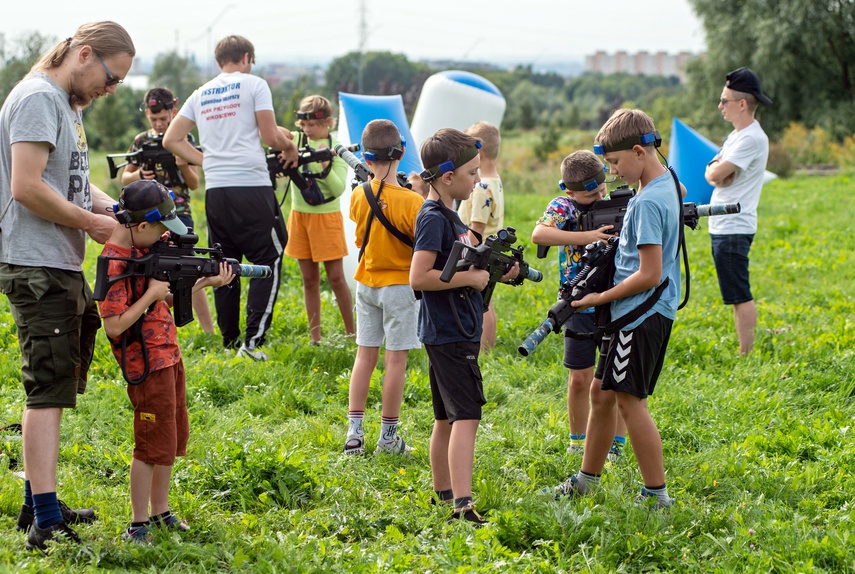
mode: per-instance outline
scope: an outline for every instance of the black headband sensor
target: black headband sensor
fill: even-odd
[[[394,161],[399,160],[403,157],[406,146],[406,142],[402,137],[400,144],[381,149],[373,149],[365,148],[363,154],[364,159],[367,161]]]
[[[306,121],[307,120],[318,120],[325,119],[331,117],[329,113],[323,110],[317,111],[297,111],[296,114],[298,120]]]
[[[153,113],[158,113],[164,110],[170,110],[174,108],[177,102],[176,97],[171,100],[159,98],[152,96],[142,102],[139,108],[140,111],[150,110]]]

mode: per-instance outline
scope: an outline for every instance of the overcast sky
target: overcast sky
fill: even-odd
[[[359,49],[362,40],[367,50],[387,50],[404,54],[411,59],[461,59],[479,61],[517,61],[538,64],[564,59],[577,60],[598,50],[697,52],[705,50],[703,28],[686,0],[609,0],[601,2],[569,0],[441,0],[380,2],[376,0],[279,1],[259,0],[168,1],[98,0],[71,2],[64,0],[4,0],[0,28],[8,48],[22,35],[35,30],[59,39],[72,35],[79,24],[97,20],[115,20],[130,32],[140,57],[152,61],[157,54],[177,50],[182,54],[195,53],[200,62],[207,61],[213,43],[227,34],[243,34],[254,43],[259,61],[310,61],[325,60]],[[366,27],[359,25],[364,4]],[[359,29],[368,30],[361,39]]]

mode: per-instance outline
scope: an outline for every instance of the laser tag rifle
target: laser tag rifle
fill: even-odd
[[[474,247],[459,241],[455,241],[448,259],[440,275],[440,280],[448,284],[456,272],[464,267],[473,266],[478,269],[488,270],[490,276],[488,283],[483,292],[483,312],[487,311],[496,283],[512,268],[515,263],[519,263],[519,275],[507,283],[514,286],[521,285],[525,280],[540,282],[543,277],[542,273],[530,267],[528,263],[523,259],[523,248],[512,246],[517,240],[514,228],[508,227],[498,231],[496,235],[489,236],[484,243]]]
[[[310,188],[315,184],[315,180],[319,174],[311,174],[302,172],[297,168],[309,163],[331,161],[335,156],[331,149],[325,148],[312,148],[306,145],[298,149],[298,162],[296,166],[285,169],[278,157],[281,151],[273,148],[268,148],[266,158],[272,186],[277,189],[277,179],[281,177],[289,177],[301,192]]]
[[[588,245],[581,260],[586,264],[573,280],[564,285],[559,292],[559,300],[548,312],[546,320],[528,336],[518,348],[520,355],[528,356],[545,338],[550,332],[560,333],[562,326],[578,310],[569,304],[580,299],[591,293],[603,292],[610,288],[614,272],[614,257],[617,251],[619,238],[616,234],[605,243],[599,241]],[[619,235],[628,202],[636,192],[624,185],[611,192],[610,199],[593,202],[589,210],[579,216],[579,227],[584,231],[596,229],[605,225],[613,225],[615,233]],[[697,229],[700,217],[734,214],[741,211],[740,203],[699,205],[689,202],[683,204],[683,224],[692,229]],[[621,318],[623,324],[608,324],[600,316],[604,309],[597,308],[597,323],[601,327],[597,332],[574,334],[578,338],[594,338],[597,334],[613,332],[630,323],[633,316],[641,316],[654,305],[666,284],[662,282],[648,299],[632,313]],[[688,264],[686,260],[687,278],[686,297],[688,297],[689,283]]]
[[[224,257],[222,249],[217,243],[213,248],[195,248],[199,236],[192,234],[178,235],[170,233],[170,241],[160,241],[152,245],[146,254],[137,258],[99,256],[97,260],[96,278],[93,296],[95,300],[103,301],[112,285],[127,278],[142,277],[153,277],[158,280],[168,282],[173,296],[173,303],[175,324],[180,327],[193,321],[192,303],[192,288],[199,278],[219,275],[221,262],[227,263],[236,276],[252,278],[267,278],[273,273],[269,266],[248,265],[231,258]],[[107,277],[110,261],[124,261],[127,265],[124,273],[111,277]],[[197,256],[205,253],[208,257]]]
[[[341,144],[337,144],[334,148],[334,152],[349,165],[354,172],[354,180],[351,185],[352,189],[358,185],[372,180],[374,175],[367,164],[355,156],[352,152],[359,151],[360,147],[358,143],[346,147]],[[396,172],[397,186],[412,190],[412,185],[408,180],[406,174],[402,171]]]
[[[109,165],[110,179],[117,178],[119,169],[130,164],[140,166],[140,170],[152,171],[159,175],[155,179],[167,188],[186,187],[184,178],[177,166],[175,156],[168,150],[164,148],[162,142],[163,134],[158,134],[154,137],[140,142],[141,147],[137,151],[124,153],[108,154],[106,157]],[[125,159],[125,162],[117,165],[115,160],[119,158]],[[200,147],[196,146],[196,150],[202,151]]]
[[[620,234],[620,232],[629,201],[635,195],[636,191],[625,185],[617,188],[611,192],[609,199],[599,200],[592,203],[589,209],[579,216],[579,230],[584,231],[594,230],[607,225],[615,226],[608,233]],[[707,204],[699,205],[687,201],[683,206],[683,224],[692,229],[697,229],[700,217],[705,217],[739,213],[741,209],[740,203],[724,204]]]

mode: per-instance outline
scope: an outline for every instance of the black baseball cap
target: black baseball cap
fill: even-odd
[[[726,87],[732,90],[752,94],[762,103],[766,105],[772,105],[772,100],[762,93],[760,79],[754,71],[747,67],[742,67],[727,74],[726,79]]]

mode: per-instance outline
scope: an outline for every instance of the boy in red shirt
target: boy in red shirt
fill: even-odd
[[[128,394],[134,409],[134,450],[130,473],[130,485],[133,520],[123,535],[124,540],[148,544],[150,529],[156,526],[188,531],[189,525],[170,513],[168,499],[172,467],[176,456],[185,456],[189,434],[189,425],[186,404],[185,374],[174,322],[169,310],[169,284],[152,278],[130,277],[112,285],[98,307],[114,353],[128,382]],[[124,187],[117,209],[129,216],[131,223],[117,225],[101,253],[106,257],[140,257],[168,231],[180,234],[187,234],[187,228],[177,217],[174,203],[168,189],[153,180],[141,180]],[[235,277],[224,262],[218,276],[200,278],[193,287],[194,292],[208,286],[223,286]],[[108,276],[112,277],[123,273],[127,264],[123,261],[110,261]],[[141,319],[141,327],[135,327]]]

